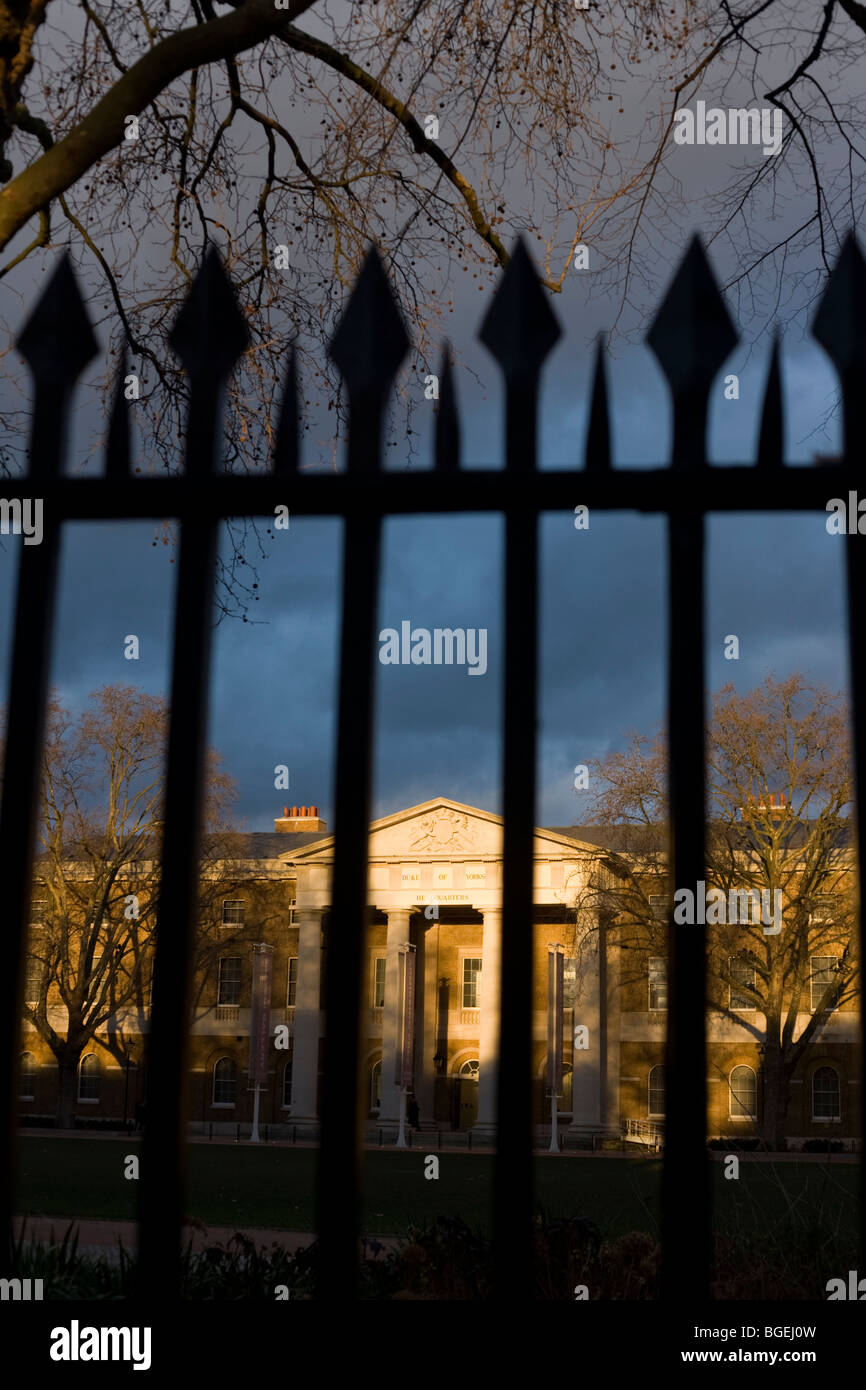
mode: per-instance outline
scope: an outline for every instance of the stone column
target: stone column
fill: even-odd
[[[433,1059],[436,1052],[437,990],[437,956],[433,924],[422,918],[418,933],[416,975],[416,1015],[415,1094],[419,1105],[421,1129],[435,1129],[434,1109],[435,1105],[435,1069]]]
[[[600,926],[601,976],[603,996],[606,1002],[604,1014],[605,1062],[602,1119],[605,1132],[610,1135],[620,1135],[623,1106],[621,1092],[622,1004],[621,961],[619,946],[613,941],[609,927]]]
[[[569,1132],[585,1135],[598,1133],[602,1129],[603,1078],[606,1070],[605,1063],[606,1040],[601,993],[602,987],[599,951],[599,934],[597,929],[585,933],[578,949],[577,986],[573,1013],[574,1033],[572,1040],[573,1046],[572,1098],[573,1110]]]
[[[379,1126],[397,1126],[399,1122],[400,1104],[400,1091],[394,1080],[398,1039],[398,982],[398,948],[409,941],[410,910],[398,909],[387,911],[385,994],[383,1014],[383,1036]]]
[[[314,1129],[318,1128],[317,1085],[319,1065],[319,1042],[322,1035],[322,1020],[320,1004],[322,950],[322,926],[323,910],[319,908],[298,908],[295,913],[299,929],[298,972],[294,1018],[291,1123],[308,1125]]]
[[[480,1138],[492,1140],[495,1136],[496,1126],[497,1081],[499,1061],[502,915],[501,908],[483,911],[482,968],[480,998],[480,1024],[479,1085],[477,1120],[473,1130]]]

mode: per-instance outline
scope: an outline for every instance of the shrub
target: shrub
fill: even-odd
[[[744,1209],[736,1226],[714,1233],[712,1295],[715,1300],[825,1300],[827,1279],[840,1270],[856,1267],[856,1240],[833,1231],[820,1202],[775,1228],[756,1234],[753,1213]],[[575,1285],[585,1285],[591,1301],[656,1301],[660,1295],[661,1248],[653,1233],[634,1231],[606,1240],[593,1222],[579,1217],[553,1219],[541,1212],[535,1226],[536,1300],[573,1302]],[[366,1242],[360,1273],[360,1297],[364,1300],[487,1301],[491,1293],[491,1247],[488,1238],[459,1218],[444,1216],[409,1228],[400,1248],[387,1251],[372,1238]],[[292,1301],[314,1299],[321,1252],[316,1241],[292,1254],[277,1245],[259,1250],[249,1237],[238,1232],[224,1245],[215,1243],[195,1253],[189,1244],[182,1261],[182,1295],[183,1299],[273,1302],[277,1285],[286,1285]],[[80,1255],[73,1222],[60,1242],[25,1245],[23,1231],[13,1251],[13,1275],[43,1279],[47,1300],[115,1300],[133,1297],[134,1259],[120,1244],[114,1254]]]
[[[768,1151],[765,1141],[760,1137],[738,1136],[727,1138],[717,1138],[709,1141],[709,1148],[716,1151],[735,1152]]]
[[[107,1131],[116,1132],[125,1132],[129,1125],[129,1121],[125,1123],[122,1117],[88,1116],[75,1116],[73,1121],[75,1130]]]

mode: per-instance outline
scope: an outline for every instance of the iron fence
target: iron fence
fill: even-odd
[[[351,1299],[356,1294],[363,1083],[347,1098],[344,1077],[358,1072],[372,758],[376,606],[382,521],[387,515],[498,511],[505,517],[504,812],[501,1026],[493,1212],[495,1295],[520,1301],[533,1297],[533,1204],[531,1068],[533,848],[537,706],[537,537],[539,513],[583,504],[602,510],[629,510],[666,515],[669,583],[668,714],[672,882],[693,883],[704,878],[704,517],[711,512],[824,510],[829,497],[855,492],[866,434],[866,264],[851,236],[829,280],[813,329],[841,378],[844,457],[814,468],[785,468],[778,343],[773,349],[755,461],[720,468],[707,464],[706,435],[710,386],[738,338],[698,238],[693,240],[647,336],[671,388],[674,425],[671,463],[641,469],[612,467],[604,353],[599,343],[594,369],[584,468],[540,472],[536,456],[538,389],[543,364],[561,331],[520,241],[479,333],[505,376],[506,466],[496,472],[460,467],[459,419],[447,349],[442,362],[433,470],[410,473],[382,470],[382,429],[387,397],[410,343],[377,253],[371,249],[329,349],[349,394],[348,456],[343,473],[299,473],[299,406],[294,354],[290,355],[269,473],[237,477],[218,471],[222,390],[249,337],[216,251],[209,249],[170,338],[190,380],[190,406],[182,475],[155,478],[131,476],[128,412],[121,361],[102,477],[64,477],[65,437],[74,383],[98,350],[68,257],[61,261],[17,342],[36,384],[27,475],[2,484],[9,499],[41,494],[44,504],[43,543],[21,548],[0,827],[0,878],[6,894],[7,968],[0,975],[3,1059],[0,1105],[4,1123],[0,1179],[5,1227],[11,1238],[21,1006],[60,528],[69,520],[178,518],[180,528],[163,850],[148,1066],[150,1095],[140,1186],[138,1286],[142,1295],[176,1296],[183,1210],[191,958],[196,905],[217,530],[221,517],[271,514],[288,503],[293,514],[343,517],[344,537],[333,887],[328,932],[339,933],[340,968],[326,971],[326,1019],[317,1196],[321,1299]],[[693,1298],[709,1290],[710,1192],[706,1143],[705,946],[701,933],[671,924],[667,1060],[667,1109],[662,1191],[663,1293],[669,1299]],[[846,538],[856,787],[866,788],[866,561],[862,542]],[[863,828],[857,826],[857,864],[863,860]]]

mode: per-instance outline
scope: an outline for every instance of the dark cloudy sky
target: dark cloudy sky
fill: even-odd
[[[580,823],[585,802],[572,791],[574,765],[622,744],[630,730],[655,731],[664,708],[665,586],[664,522],[625,512],[591,516],[589,531],[575,531],[571,512],[542,519],[542,601],[541,737],[538,752],[538,821],[545,825]],[[440,794],[495,811],[500,809],[502,530],[497,518],[394,519],[386,526],[379,626],[487,628],[488,672],[471,678],[464,667],[378,666],[374,815],[384,815]],[[292,519],[290,532],[278,533],[260,567],[260,595],[247,623],[225,618],[216,631],[209,738],[238,784],[238,816],[248,829],[268,830],[284,802],[316,805],[332,824],[341,528],[335,521]],[[824,515],[726,516],[709,522],[707,670],[710,691],[731,679],[744,691],[768,674],[799,671],[836,689],[845,687],[843,542],[827,534]],[[52,678],[63,699],[76,710],[104,683],[125,682],[167,693],[175,569],[150,525],[81,525],[66,528]],[[592,335],[612,322],[617,308],[613,295],[591,293],[590,275],[575,272],[553,305],[564,331],[547,370],[541,408],[541,465],[561,469],[581,463]],[[634,314],[632,338],[617,340],[611,371],[615,460],[622,465],[665,461],[670,443],[669,405],[662,374],[638,335],[650,305],[645,302]],[[838,447],[834,375],[821,349],[808,339],[803,295],[782,312],[788,457],[799,464]],[[463,414],[464,462],[499,466],[502,406],[497,369],[473,337],[491,296],[474,288],[457,305],[448,332],[464,360],[457,377]],[[733,354],[714,386],[710,455],[716,462],[749,460],[754,449],[769,346],[766,324]],[[660,230],[645,253],[662,284],[693,230],[706,230],[698,211]],[[0,539],[0,660],[6,681],[19,537]],[[716,184],[731,153],[683,150],[678,174],[698,192]],[[75,459],[82,457],[95,428],[92,417],[76,420]],[[723,372],[740,373],[740,400],[723,400]],[[723,637],[740,637],[740,661],[723,659]],[[123,659],[124,636],[140,637],[140,661]],[[24,368],[9,354],[3,370],[27,389]],[[273,789],[277,763],[290,768],[289,793]],[[727,248],[721,277],[736,272],[736,249]],[[420,403],[419,427],[429,433],[433,418]],[[764,289],[772,299],[776,269],[770,268]],[[739,151],[742,159],[762,159],[758,151]],[[406,466],[391,449],[389,467]],[[573,504],[582,501],[576,476]]]
[[[631,514],[591,515],[588,531],[575,531],[570,512],[542,519],[542,642],[539,822],[565,825],[581,819],[581,802],[572,789],[573,765],[621,743],[630,728],[652,731],[662,717],[665,627],[664,522]],[[488,672],[471,678],[463,667],[379,666],[375,814],[384,814],[440,794],[497,811],[500,803],[501,523],[495,518],[392,519],[386,529],[380,625],[487,627]],[[254,606],[255,623],[225,618],[216,631],[210,738],[238,783],[238,811],[249,829],[267,829],[285,798],[272,784],[275,764],[289,765],[291,802],[319,805],[327,820],[333,817],[333,751],[341,527],[332,521],[294,519],[261,566],[261,601]],[[708,683],[712,690],[729,679],[746,690],[767,673],[800,670],[839,689],[846,681],[843,638],[842,545],[819,516],[732,516],[713,519],[709,527]],[[134,682],[155,693],[167,690],[174,566],[149,525],[78,525],[66,528],[52,681],[73,708],[104,682]],[[646,348],[633,350],[614,365],[615,455],[623,463],[666,458],[670,424],[663,384]],[[583,349],[575,362],[567,343],[556,352],[543,402],[544,462],[559,466],[580,452],[588,355]],[[818,349],[803,346],[786,360],[791,453],[807,460],[820,441],[808,437],[811,425],[824,414],[834,383]],[[756,359],[741,378],[741,399],[715,411],[714,457],[747,459],[753,445],[765,365]],[[21,540],[7,537],[0,558],[0,651],[8,658],[14,574]],[[470,439],[496,438],[499,402],[494,388],[468,420]],[[123,638],[133,632],[141,638],[141,661],[123,659]],[[732,632],[740,637],[740,661],[723,659],[723,637]],[[493,446],[476,460],[497,458]]]

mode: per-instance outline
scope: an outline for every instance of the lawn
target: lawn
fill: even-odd
[[[196,1143],[189,1147],[187,1213],[209,1226],[312,1230],[315,1151],[303,1148]],[[722,1163],[712,1165],[718,1225],[776,1234],[811,1229],[823,1236],[852,1234],[856,1224],[857,1167],[853,1165],[804,1163],[752,1164],[742,1156],[738,1181],[724,1180]],[[22,1137],[18,1212],[72,1218],[136,1219],[136,1181],[124,1178],[124,1155],[139,1152],[137,1141],[77,1138]],[[488,1155],[441,1153],[438,1180],[424,1179],[424,1152],[373,1151],[363,1155],[364,1230],[378,1234],[404,1231],[409,1223],[440,1214],[461,1215],[474,1226],[486,1227],[492,1164]],[[553,1215],[588,1217],[610,1236],[637,1229],[656,1231],[661,1163],[655,1159],[569,1157],[536,1158],[537,1201]],[[686,1194],[682,1219],[689,1220]]]

